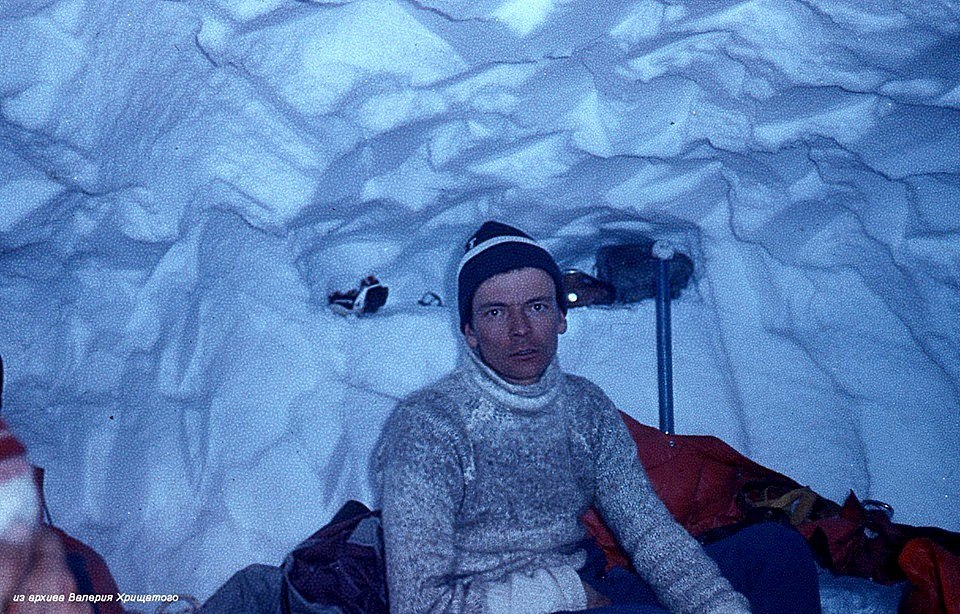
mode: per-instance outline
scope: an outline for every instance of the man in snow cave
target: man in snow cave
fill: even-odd
[[[636,448],[612,401],[591,381],[561,371],[556,358],[558,337],[567,327],[560,271],[550,253],[523,232],[499,222],[486,222],[469,241],[457,274],[460,324],[468,350],[460,365],[450,375],[402,400],[386,424],[374,463],[374,476],[380,490],[391,610],[395,614],[410,612],[542,613],[600,608],[598,612],[818,613],[820,608],[816,567],[805,541],[794,531],[776,524],[753,525],[704,548],[677,523],[653,491],[636,453]],[[587,536],[578,516],[594,505],[628,553],[639,575],[619,567],[605,574],[603,553]]]

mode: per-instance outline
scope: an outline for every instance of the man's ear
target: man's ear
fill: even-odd
[[[463,326],[463,332],[467,344],[470,348],[475,350],[479,346],[479,341],[470,323],[465,323]]]
[[[558,326],[558,334],[564,334],[567,330],[567,324],[566,315],[563,311],[559,311],[559,316],[560,320]]]

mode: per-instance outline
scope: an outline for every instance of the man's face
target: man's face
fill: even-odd
[[[527,267],[492,276],[479,286],[474,296],[472,308],[472,323],[464,325],[466,341],[470,348],[477,350],[482,360],[509,383],[527,385],[537,382],[556,354],[559,334],[566,332],[566,320],[557,303],[555,285],[552,278],[542,269]]]

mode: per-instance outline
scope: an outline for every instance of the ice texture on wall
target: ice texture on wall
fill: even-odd
[[[104,553],[124,591],[191,592],[203,598],[241,566],[276,561],[352,496],[374,504],[366,479],[367,454],[394,401],[453,367],[461,348],[453,318],[452,268],[468,235],[488,217],[518,225],[544,241],[563,265],[590,269],[597,246],[643,235],[669,240],[696,262],[695,280],[673,307],[677,425],[679,432],[717,434],[750,456],[838,500],[849,490],[893,504],[899,521],[960,529],[960,345],[957,340],[960,215],[960,18],[953,2],[755,0],[750,2],[360,0],[335,2],[276,0],[7,0],[0,9],[0,346],[9,371],[3,414],[48,474],[47,495],[55,522]],[[649,424],[657,422],[653,305],[573,311],[561,348],[562,365],[597,380],[623,409]],[[326,310],[326,292],[349,287],[371,272],[390,286],[390,303],[375,317],[343,319]],[[444,307],[420,307],[415,300],[429,290],[444,296]]]

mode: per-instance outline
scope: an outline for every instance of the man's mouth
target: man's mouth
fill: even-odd
[[[511,354],[511,357],[518,358],[526,358],[534,355],[538,352],[533,349],[525,349],[517,351]]]

